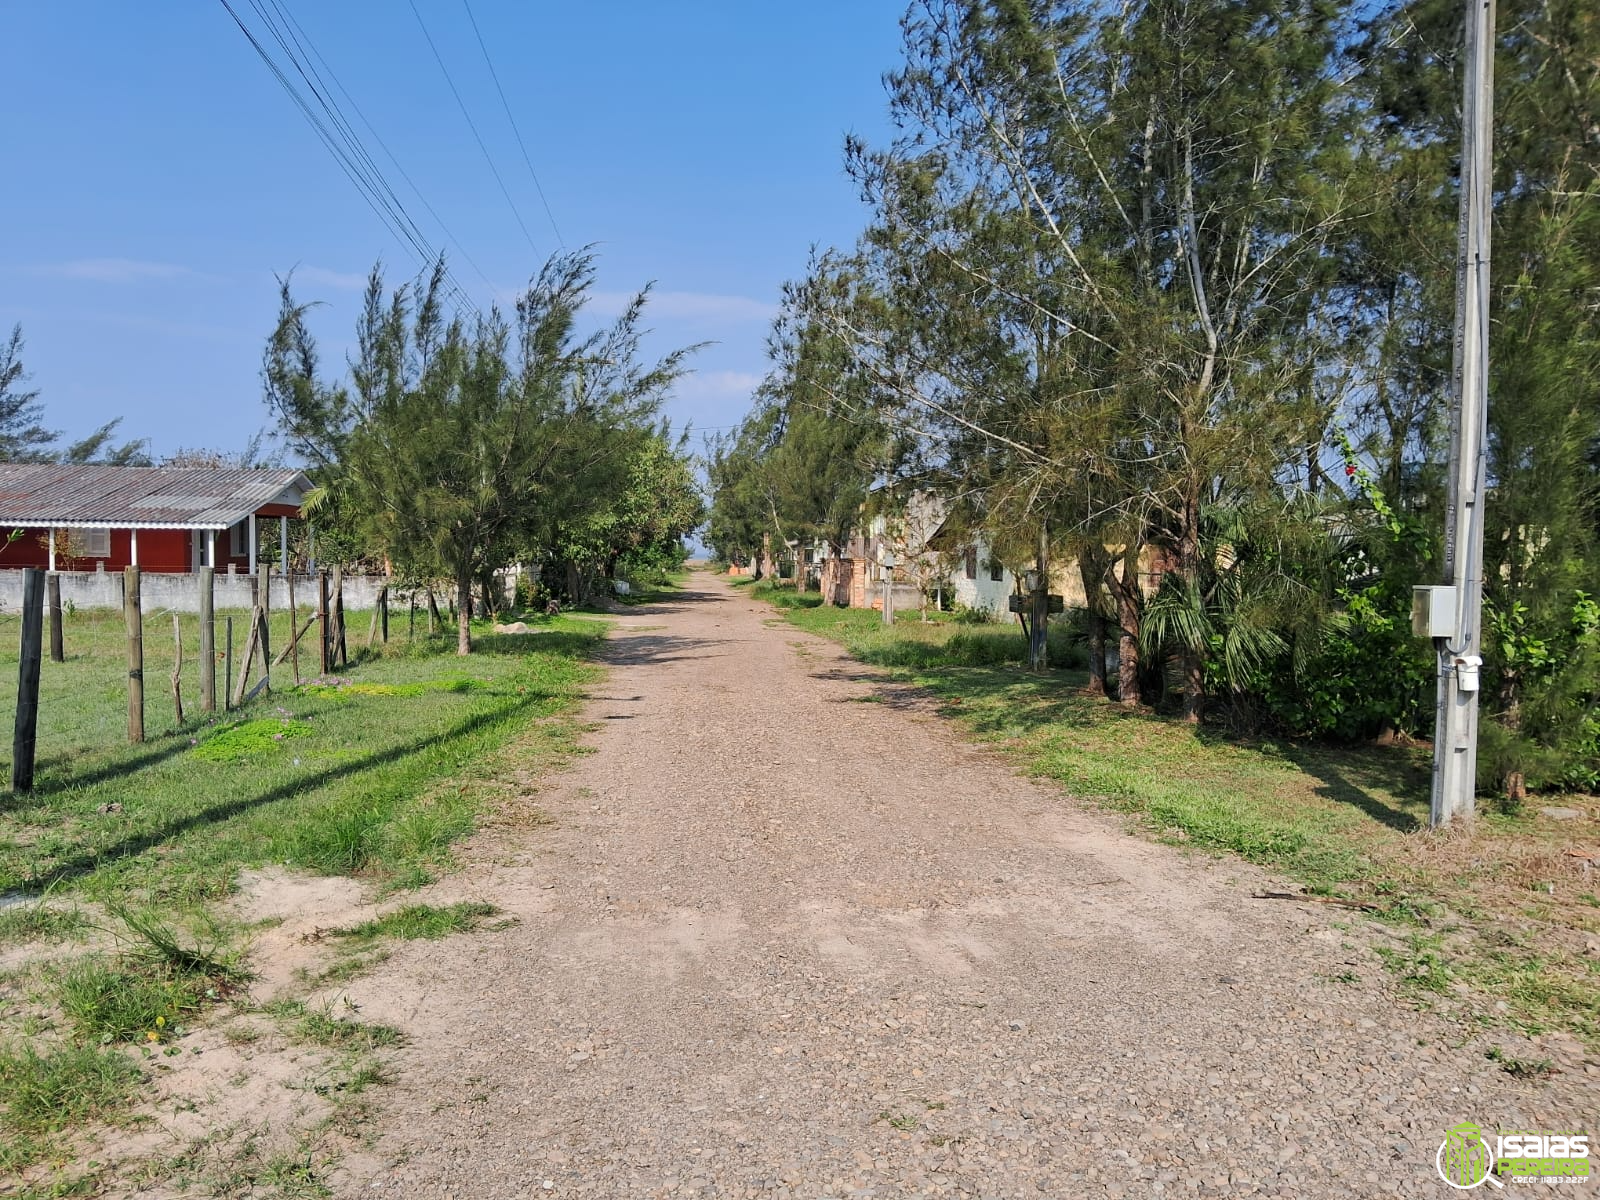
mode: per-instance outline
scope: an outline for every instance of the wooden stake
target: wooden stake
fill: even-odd
[[[13,792],[24,792],[33,788],[37,731],[38,695],[42,650],[44,572],[36,568],[27,568],[24,573],[24,588],[17,700],[15,712],[11,785]]]
[[[51,661],[59,663],[64,662],[63,617],[59,575],[51,571],[47,576],[46,582],[49,616],[50,652]]]
[[[270,618],[268,610],[263,608],[259,616],[260,634],[259,638],[262,663],[262,678],[260,683],[253,693],[264,691],[270,691],[270,674],[271,670],[270,651]]]
[[[230,700],[232,689],[234,630],[234,622],[232,616],[228,616],[225,621],[224,689],[223,696],[225,709],[231,707]]]
[[[261,610],[257,608],[252,610],[251,622],[241,663],[239,676],[234,685],[233,698],[233,707],[237,708],[243,703],[246,688],[257,649],[260,642],[260,632]]]
[[[342,584],[343,580],[342,565],[335,564],[333,575],[333,597],[334,627],[336,631],[335,649],[339,668],[343,669],[348,666],[348,658],[346,644],[345,614],[342,596]]]
[[[128,696],[128,738],[131,744],[145,741],[142,618],[140,583],[140,567],[128,566],[124,574],[124,614],[127,633],[127,648],[129,691]]]
[[[183,661],[180,619],[178,613],[172,613],[175,648],[175,658],[171,678],[172,691],[177,725],[181,727],[185,720],[181,692],[181,674]]]
[[[286,575],[291,620],[289,645],[285,648],[292,657],[292,667],[295,685],[297,688],[301,682],[297,647],[300,636],[304,631],[299,628],[292,571]],[[279,653],[278,662],[282,662],[283,652]]]
[[[324,570],[318,573],[318,605],[317,616],[319,628],[320,654],[320,676],[325,678],[330,672],[330,630],[328,626],[328,573]]]
[[[200,667],[201,710],[213,714],[216,710],[216,666],[214,596],[214,568],[204,567],[199,571]]]
[[[279,666],[292,655],[297,665],[298,662],[298,643],[306,632],[317,622],[317,617],[314,613],[309,615],[306,622],[293,632],[289,643],[277,653],[272,662],[272,666]]]
[[[387,621],[386,616],[387,594],[387,584],[380,588],[370,624],[365,649],[370,650],[376,642],[381,623],[383,630],[384,642],[387,643]]]

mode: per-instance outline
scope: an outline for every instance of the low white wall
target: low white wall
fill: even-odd
[[[120,609],[123,605],[123,572],[59,572],[63,606],[85,609]],[[199,574],[143,572],[140,579],[141,605],[145,610],[199,612]],[[220,571],[215,575],[214,604],[216,609],[249,609],[253,602],[252,577]],[[342,583],[345,609],[373,609],[385,578],[374,576],[344,576]],[[17,569],[0,570],[0,611],[17,612],[22,608],[24,571]],[[316,608],[317,577],[296,575],[294,580],[296,604],[302,609]],[[282,575],[258,576],[259,583],[270,586],[269,603],[274,610],[288,607],[288,588]],[[391,596],[391,606],[404,598]],[[441,607],[449,597],[438,595]]]

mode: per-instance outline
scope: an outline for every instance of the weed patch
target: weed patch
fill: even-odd
[[[123,1051],[97,1047],[63,1047],[43,1050],[31,1045],[0,1048],[0,1100],[4,1138],[0,1142],[0,1174],[12,1173],[44,1156],[50,1150],[55,1135],[85,1121],[110,1117],[131,1102],[143,1074],[137,1064]]]
[[[422,904],[405,906],[353,927],[333,931],[333,935],[355,943],[372,942],[385,937],[404,940],[441,939],[454,933],[472,931],[486,918],[494,915],[499,911],[494,905],[480,902],[459,902],[441,907]]]
[[[286,740],[310,737],[314,731],[309,723],[291,718],[255,719],[218,727],[198,742],[191,755],[207,762],[235,762],[280,750]]]
[[[53,906],[35,902],[16,905],[0,910],[0,945],[15,944],[41,940],[63,940],[77,936],[88,928],[88,920],[78,908]]]

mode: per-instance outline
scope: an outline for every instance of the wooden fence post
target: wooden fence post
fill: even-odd
[[[346,646],[345,616],[342,598],[342,585],[343,579],[342,564],[336,564],[333,570],[333,626],[336,636],[333,648],[340,670],[348,665]]]
[[[216,664],[215,641],[214,586],[214,568],[204,567],[199,571],[200,673],[201,707],[204,712],[212,713],[216,712]]]
[[[387,583],[380,588],[379,597],[379,605],[381,613],[381,634],[382,642],[387,645],[389,638],[389,588]]]
[[[128,736],[130,743],[141,743],[145,740],[142,617],[140,583],[140,567],[128,566],[124,573],[124,615],[127,634],[128,678]]]
[[[46,582],[49,614],[50,652],[51,661],[59,663],[64,661],[63,617],[59,574],[51,571],[46,578]]]
[[[180,619],[178,613],[172,613],[175,648],[175,657],[171,680],[171,684],[177,725],[181,727],[184,722],[184,712],[181,691],[181,674],[183,661]]]
[[[288,648],[292,658],[292,668],[295,687],[300,684],[300,673],[297,647],[300,633],[292,572],[286,574],[286,581],[291,620],[290,625],[290,644]]]
[[[15,712],[11,785],[13,792],[24,792],[33,788],[37,730],[38,696],[42,652],[43,614],[43,570],[28,567],[24,573],[24,587],[17,701]]]
[[[328,609],[328,573],[323,570],[318,572],[318,619],[320,650],[320,676],[325,678],[330,673],[330,631],[328,625],[329,614]]]
[[[228,616],[225,620],[224,690],[223,695],[225,711],[231,707],[231,699],[233,666],[234,622],[232,616]]]

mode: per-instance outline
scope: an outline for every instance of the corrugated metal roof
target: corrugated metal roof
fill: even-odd
[[[312,483],[297,469],[126,467],[103,465],[0,463],[0,526],[31,526],[210,529],[229,528],[267,504],[299,505]]]

